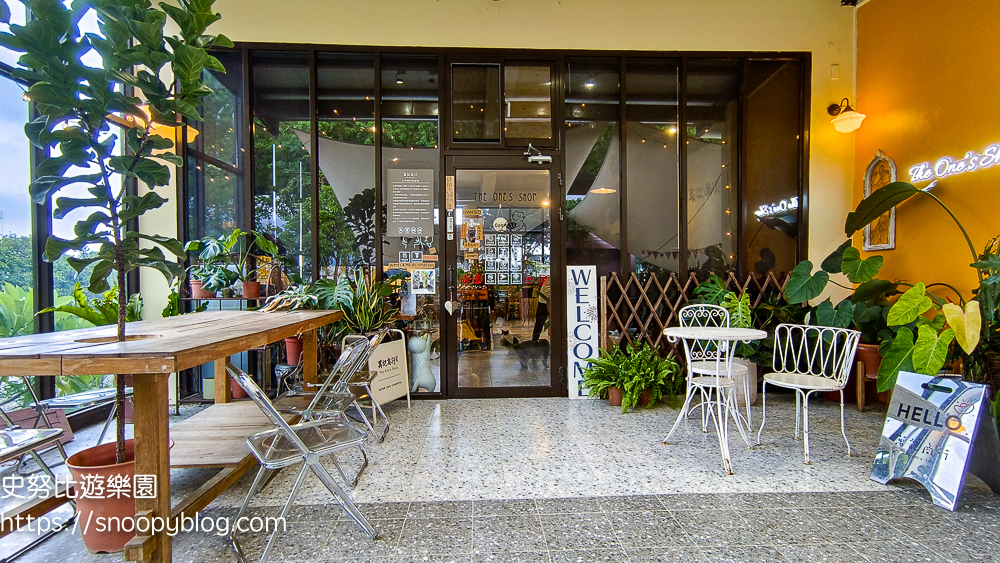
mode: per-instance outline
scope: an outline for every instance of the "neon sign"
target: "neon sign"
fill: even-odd
[[[969,150],[962,159],[956,160],[948,156],[941,157],[934,162],[933,167],[928,161],[912,166],[909,170],[911,182],[915,184],[933,179],[942,179],[946,177],[989,168],[1000,163],[1000,143],[990,145],[983,150],[982,155]]]
[[[799,198],[796,196],[788,199],[784,199],[775,203],[760,205],[758,209],[754,212],[754,215],[761,218],[784,214],[790,211],[797,210],[799,206]]]

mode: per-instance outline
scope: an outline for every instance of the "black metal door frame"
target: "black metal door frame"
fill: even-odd
[[[507,152],[494,155],[445,155],[443,193],[449,178],[455,178],[457,170],[548,170],[550,181],[550,281],[553,289],[549,309],[551,324],[550,355],[550,386],[475,387],[458,387],[458,314],[444,312],[446,319],[441,324],[443,332],[441,345],[442,361],[441,373],[447,378],[443,388],[446,398],[490,398],[565,396],[565,291],[558,290],[565,287],[564,195],[561,186],[562,178],[561,157],[552,153],[552,162],[540,164],[529,163],[526,156]],[[446,240],[447,207],[443,204],[442,234],[444,238],[440,292],[440,302],[457,299],[457,287],[458,229],[456,224],[454,240]],[[445,192],[440,200],[446,203]],[[558,151],[542,151],[547,154]]]

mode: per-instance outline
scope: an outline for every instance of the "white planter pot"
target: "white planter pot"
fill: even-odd
[[[758,383],[757,364],[746,359],[737,357],[733,360],[735,364],[745,365],[748,368],[746,378],[749,378],[750,401],[751,405],[757,404],[758,388]],[[745,406],[746,400],[743,392],[737,392],[737,401],[739,406]],[[740,387],[743,385],[744,376],[738,374],[736,378]]]
[[[214,377],[212,378],[203,378],[202,383],[203,390],[202,394],[204,399],[210,401],[214,400],[215,396],[215,381]]]

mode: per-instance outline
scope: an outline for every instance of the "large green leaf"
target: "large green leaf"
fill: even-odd
[[[890,310],[887,320],[887,324],[891,326],[899,326],[908,324],[916,321],[917,317],[930,310],[933,305],[931,298],[926,295],[926,288],[923,282],[919,282],[902,294]]]
[[[842,262],[844,258],[844,253],[846,249],[851,247],[852,243],[852,239],[849,239],[843,243],[832,253],[825,258],[821,264],[821,269],[831,274],[842,272]]]
[[[851,325],[853,318],[853,303],[848,299],[841,301],[835,309],[832,302],[829,298],[816,307],[816,323],[821,326],[841,328],[847,328]]]
[[[862,260],[858,249],[852,247],[848,247],[843,251],[842,271],[852,283],[863,283],[871,280],[877,275],[883,264],[884,258],[879,255],[873,255],[866,259]]]
[[[906,182],[894,182],[876,190],[870,195],[860,202],[855,211],[849,213],[845,225],[845,233],[850,236],[875,220],[898,204],[910,198],[921,190]]]
[[[858,302],[875,303],[883,300],[887,297],[898,293],[899,284],[891,281],[879,279],[873,279],[866,282],[861,283],[855,290],[851,297],[852,302]]]
[[[812,275],[813,264],[809,261],[805,260],[796,265],[789,277],[785,290],[786,299],[792,304],[806,302],[820,295],[825,288],[829,280],[829,274],[821,270]]]
[[[926,325],[920,325],[918,329],[918,335],[913,350],[912,357],[913,367],[916,372],[927,375],[934,375],[938,373],[945,363],[949,346],[955,338],[955,332],[951,329],[946,329],[940,334],[931,327]]]
[[[877,383],[878,392],[890,391],[895,385],[899,371],[913,371],[914,334],[909,328],[903,327],[897,333],[884,355],[878,372]]]

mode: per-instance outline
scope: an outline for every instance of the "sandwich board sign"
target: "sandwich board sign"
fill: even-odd
[[[980,478],[995,492],[1000,493],[1000,444],[989,398],[988,386],[939,376],[929,376],[907,372],[899,372],[871,472],[871,479],[883,484],[897,478],[911,478],[927,488],[935,505],[954,511],[958,504],[966,476],[970,473]]]
[[[369,370],[379,373],[371,383],[372,394],[379,404],[384,404],[388,402],[408,395],[410,387],[406,362],[407,357],[406,338],[390,341],[384,341],[376,347],[368,361]]]

